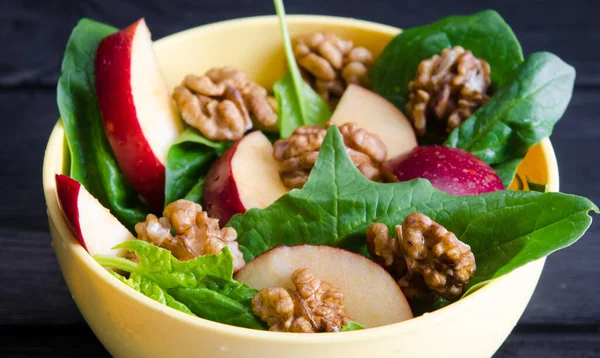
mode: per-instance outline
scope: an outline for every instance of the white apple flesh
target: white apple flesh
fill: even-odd
[[[98,48],[96,59],[96,88],[98,101],[106,134],[121,169],[132,186],[148,203],[156,211],[162,210],[164,202],[165,165],[168,150],[183,128],[156,59],[150,32],[142,18],[127,28],[103,39]]]
[[[206,177],[204,186],[203,203],[210,217],[219,219],[222,225],[226,224],[232,216],[252,208],[265,208],[289,191],[283,185],[279,176],[281,165],[273,157],[273,146],[262,132],[256,131],[243,137],[230,148],[213,164]]]
[[[251,261],[243,268],[235,274],[234,278],[256,289],[272,287],[294,288],[289,276],[297,269],[308,268],[320,279],[327,282],[340,289],[344,295],[345,305],[345,310],[352,319],[368,328],[381,326],[403,321],[413,317],[411,309],[397,283],[382,267],[361,255],[337,248],[326,246],[299,245],[295,246],[278,246],[260,255]]]
[[[401,111],[396,108],[392,103],[379,95],[371,91],[357,85],[351,84],[346,89],[332,116],[331,121],[338,126],[351,122],[356,123],[358,127],[364,129],[368,132],[378,135],[387,148],[388,158],[392,158],[409,152],[418,145],[414,131],[411,124]]]
[[[56,181],[58,197],[60,203],[66,220],[71,230],[76,238],[80,243],[91,255],[102,254],[118,256],[124,256],[124,250],[112,250],[113,247],[125,241],[134,239],[133,235],[95,198],[78,182],[68,176],[57,174],[55,179]]]

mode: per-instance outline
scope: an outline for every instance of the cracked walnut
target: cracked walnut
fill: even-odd
[[[407,216],[401,224],[395,227],[397,238],[393,238],[389,233],[386,225],[381,223],[372,224],[366,231],[367,247],[374,260],[388,270],[395,278],[399,279],[398,283],[409,301],[434,301],[436,294],[450,300],[459,297],[465,290],[476,269],[475,258],[469,246],[458,240],[454,234],[422,213],[416,212]]]
[[[365,87],[369,85],[367,72],[373,61],[373,57],[370,51],[364,47],[354,46],[352,41],[343,39],[333,33],[317,32],[296,38],[294,46],[294,54],[304,78],[322,98],[333,106],[342,95],[347,85],[352,83]]]
[[[344,311],[344,295],[339,289],[326,282],[319,279],[311,270],[304,268],[293,272],[291,280],[297,290],[285,289],[280,287],[266,288],[259,291],[252,300],[252,308],[254,313],[269,326],[269,330],[281,332],[314,333],[312,332],[339,332],[345,324],[351,320]]]
[[[471,52],[459,46],[449,49],[444,49],[441,54],[424,60],[419,64],[416,77],[408,84],[409,96],[409,101],[406,106],[407,115],[412,121],[418,136],[426,135],[428,120],[433,119],[445,126],[447,134],[457,127],[487,101],[488,97],[486,93],[491,85],[490,66],[485,60],[477,58]]]
[[[136,224],[135,230],[138,235],[138,239],[146,241],[162,248],[170,250],[175,258],[183,261],[207,254],[219,254],[224,247],[228,246],[234,259],[234,270],[240,270],[245,264],[243,256],[238,247],[236,230],[228,227],[220,229],[217,219],[209,218],[206,212],[202,210],[201,206],[188,200],[180,199],[166,206],[160,219],[152,214],[148,215],[146,221]]]
[[[283,183],[287,188],[301,188],[305,184],[316,161],[327,130],[333,124],[329,121],[324,128],[317,125],[310,125],[298,127],[290,137],[275,142],[273,155],[276,160],[282,162],[283,170],[279,173]],[[383,174],[379,167],[385,160],[387,156],[387,149],[385,145],[377,135],[368,132],[353,123],[346,123],[339,127],[348,154],[361,173],[371,180],[382,181]]]
[[[252,128],[251,114],[263,127],[273,126],[277,120],[277,115],[268,98],[266,89],[248,79],[247,75],[242,71],[228,67],[210,69],[205,75],[199,76],[191,74],[186,76],[181,85],[175,88],[173,97],[184,121],[191,126],[196,128],[207,138],[218,141],[230,141],[240,139],[246,131]]]

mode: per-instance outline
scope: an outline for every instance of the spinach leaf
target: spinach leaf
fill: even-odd
[[[130,240],[119,245],[115,248],[133,251],[140,260],[137,264],[125,259],[106,255],[95,255],[94,258],[104,267],[122,270],[131,274],[130,280],[138,275],[146,282],[145,286],[126,282],[131,287],[154,299],[164,293],[172,298],[168,300],[173,305],[177,305],[174,301],[186,307],[197,316],[219,322],[249,328],[264,329],[262,322],[253,314],[251,300],[258,291],[238,282],[233,279],[233,257],[227,247],[218,255],[204,255],[188,261],[180,261],[173,257],[171,252],[140,240]],[[164,296],[165,303],[168,297]]]
[[[294,56],[291,42],[285,19],[285,10],[282,0],[274,0],[276,11],[279,18],[280,24],[288,66],[288,71],[281,80],[274,84],[274,91],[278,104],[278,123],[281,137],[285,138],[291,135],[295,128],[299,126],[316,124],[323,125],[331,116],[331,112],[327,104],[303,79],[301,75]]]
[[[490,64],[492,83],[497,86],[501,86],[523,59],[522,49],[517,39],[509,26],[498,13],[492,10],[488,10],[468,16],[459,16],[449,17],[428,25],[408,29],[399,34],[389,43],[373,65],[369,73],[372,83],[372,89],[392,102],[403,111],[408,100],[408,84],[416,75],[418,66],[421,61],[441,53],[442,49],[460,46],[472,51],[475,56],[484,59]]]
[[[544,193],[548,191],[548,184],[541,184],[533,182],[531,182],[527,177],[527,184],[530,191],[535,191]]]
[[[524,158],[522,157],[518,157],[493,166],[493,168],[500,178],[505,188],[509,187],[515,177],[518,167]]]
[[[183,312],[191,315],[195,315],[186,305],[178,301],[170,295],[161,287],[155,282],[143,275],[138,274],[134,272],[127,278],[113,271],[108,271],[114,276],[130,287],[150,298],[158,302]]]
[[[402,222],[407,215],[416,211],[424,213],[457,235],[460,240],[470,245],[476,258],[477,270],[469,283],[473,285],[495,278],[571,244],[581,237],[591,223],[590,211],[599,212],[598,207],[586,198],[560,193],[546,193],[515,191],[503,191],[471,196],[454,196],[435,189],[426,179],[419,179],[392,184],[382,184],[369,181],[357,170],[348,156],[337,128],[330,128],[321,149],[316,165],[303,189],[290,191],[266,209],[251,209],[244,214],[234,216],[227,225],[237,229],[240,248],[246,261],[279,244],[290,245],[303,243],[344,247],[357,252],[365,250],[365,229],[374,222],[383,222],[391,228]]]
[[[187,200],[200,204],[202,203],[203,197],[203,188],[205,180],[205,176],[202,176],[198,181],[192,188],[185,196],[184,199]]]
[[[199,316],[210,320],[241,327],[264,330],[265,326],[254,314],[251,308],[244,305],[239,302],[215,291],[205,288],[177,288],[169,291],[175,297],[188,306],[194,312]]]
[[[549,191],[548,190],[548,184],[541,184],[530,181],[528,177],[526,177],[526,181],[525,182],[522,178],[520,174],[516,174],[515,178],[516,178],[518,186],[518,190],[524,190],[525,188],[525,183],[527,183],[527,189],[531,191],[535,191],[544,193]]]
[[[185,198],[195,202],[201,204],[203,179],[211,165],[232,143],[230,142],[215,142],[206,138],[197,130],[193,128],[189,128],[182,132],[175,142],[170,148],[167,156],[165,188],[165,206],[178,199]]]
[[[513,168],[516,161],[524,157],[529,148],[550,135],[556,122],[562,117],[571,98],[575,77],[575,70],[555,55],[547,52],[539,52],[531,55],[520,65],[491,99],[460,126],[452,132],[446,141],[445,145],[469,151],[491,165]]]
[[[341,332],[343,332],[359,330],[365,329],[365,327],[358,323],[353,321],[351,321],[347,323],[342,327]]]
[[[74,29],[69,39],[63,60],[57,90],[57,102],[63,125],[70,154],[70,177],[78,181],[132,232],[136,223],[144,220],[149,210],[129,184],[120,169],[105,134],[95,92],[95,58],[98,45],[103,38],[117,31],[115,28],[87,19],[81,19]]]

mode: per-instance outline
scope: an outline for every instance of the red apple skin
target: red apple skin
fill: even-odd
[[[496,173],[489,165],[470,153],[459,149],[441,146],[425,146],[416,148],[409,153],[389,160],[382,165],[385,169],[400,181],[406,181],[418,178],[428,179],[435,188],[454,195],[473,195],[491,192],[505,189],[500,179]]]
[[[234,142],[234,145],[228,149],[214,162],[206,176],[203,192],[203,201],[204,207],[210,217],[218,219],[222,225],[226,224],[233,215],[240,213],[244,213],[246,210],[241,200],[233,174],[231,162],[236,151],[240,143],[244,138]]]
[[[98,102],[102,115],[104,128],[119,165],[132,186],[147,202],[154,211],[161,212],[164,205],[165,167],[153,152],[143,133],[137,117],[130,80],[131,76],[131,65],[133,40],[137,27],[141,25],[145,26],[144,20],[140,19],[125,29],[103,39],[98,48],[96,59],[96,87]]]
[[[69,227],[81,245],[88,251],[88,249],[85,242],[80,228],[78,202],[79,192],[81,188],[81,184],[75,180],[65,175],[60,174],[56,174],[55,179],[56,181],[58,198],[62,208],[64,216]]]

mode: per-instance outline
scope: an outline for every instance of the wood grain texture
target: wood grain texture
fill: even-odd
[[[213,22],[241,17],[274,14],[271,0],[190,1],[186,0],[152,1],[92,0],[3,0],[0,4],[0,44],[3,48],[0,58],[0,87],[35,85],[55,86],[60,63],[68,35],[80,17],[89,17],[122,28],[144,15],[156,39],[192,27]],[[597,19],[598,1],[578,0],[569,1],[568,6],[561,0],[523,0],[487,1],[477,0],[424,2],[420,0],[406,0],[401,2],[389,0],[374,0],[366,2],[358,0],[336,1],[304,0],[290,0],[285,2],[289,14],[301,13],[331,15],[359,18],[405,28],[427,23],[452,14],[466,14],[489,8],[498,10],[513,28],[522,44],[526,54],[543,49],[554,52],[578,69],[577,85],[600,85],[600,48],[591,44],[600,42],[600,30]]]
[[[0,281],[2,285],[0,297],[0,326],[9,325],[72,324],[81,324],[84,320],[79,313],[63,279],[53,250],[50,245],[51,239],[49,233],[43,231],[37,232],[28,232],[23,230],[5,229],[0,229],[0,244],[2,248],[0,252]]]
[[[65,45],[71,30],[79,18],[88,17],[122,27],[145,15],[155,39],[195,26],[240,17],[273,14],[272,1],[232,0],[227,1],[157,0],[1,0],[0,5],[0,119],[3,125],[0,133],[1,187],[5,192],[0,209],[0,357],[62,356],[104,357],[109,356],[84,323],[64,283],[51,247],[41,183],[41,165],[46,141],[58,115],[55,100],[55,89]],[[600,73],[600,27],[597,16],[600,5],[599,1],[575,0],[566,3],[560,0],[465,0],[460,2],[407,0],[401,2],[389,0],[360,1],[356,0],[285,0],[288,13],[306,13],[355,17],[400,27],[409,27],[430,22],[447,15],[472,13],[487,8],[497,9],[514,29],[526,53],[542,50],[553,51],[577,69],[576,91],[565,117],[558,123],[552,138],[559,164],[562,191],[586,196],[600,203]],[[518,326],[494,357],[600,357],[600,266],[597,259],[600,255],[600,225],[596,222],[578,243],[549,257],[538,287]]]
[[[590,358],[600,356],[600,335],[598,332],[592,333],[571,333],[568,331],[556,333],[525,333],[513,332],[494,356],[494,358],[512,358],[521,357],[525,358],[532,357],[555,358]]]
[[[88,327],[84,325],[72,325],[70,326],[40,326],[36,327],[20,326],[8,326],[0,327],[0,350],[4,357],[24,358],[29,357],[76,357],[99,358],[110,357]],[[493,357],[498,358],[530,358],[534,357],[555,358],[594,358],[600,356],[600,334],[596,333],[532,333],[515,331],[500,348]]]
[[[52,89],[43,90],[15,91],[0,90],[0,116],[2,123],[2,130],[0,130],[0,158],[2,165],[2,174],[0,180],[0,186],[7,195],[0,203],[0,227],[30,230],[47,231],[47,223],[45,207],[41,182],[42,178],[42,164],[45,147],[50,133],[58,117],[58,112],[56,104],[56,92]]]

